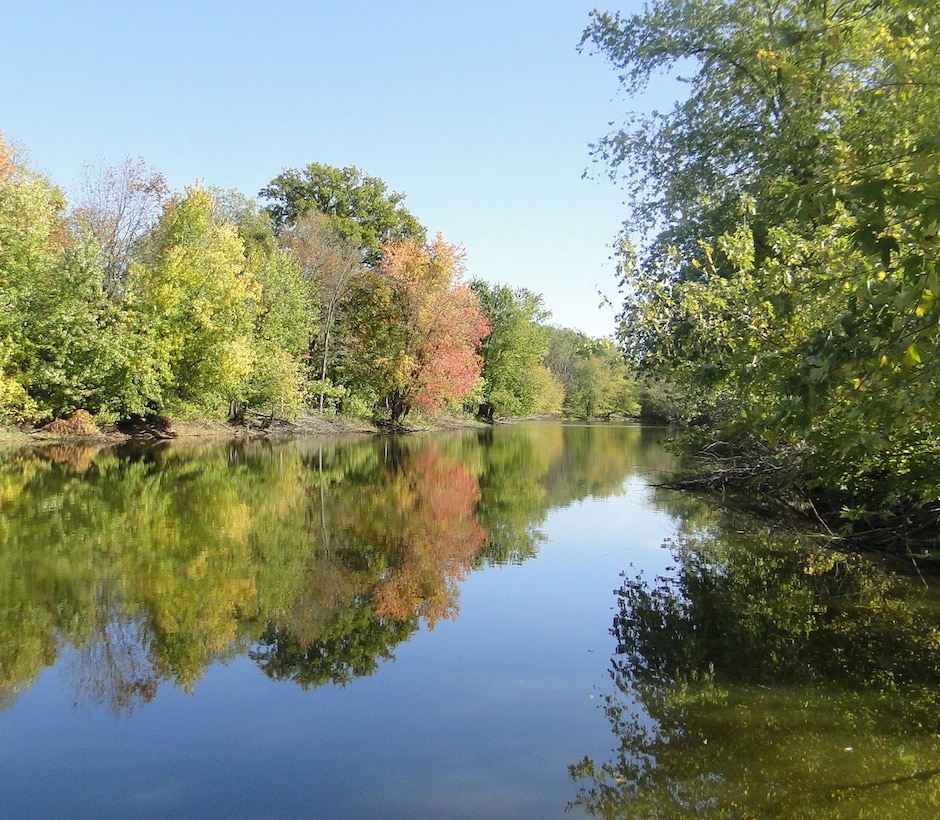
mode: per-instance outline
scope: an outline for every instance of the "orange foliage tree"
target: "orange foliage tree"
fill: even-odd
[[[489,326],[476,294],[463,282],[465,256],[462,247],[447,243],[439,233],[432,242],[423,244],[410,240],[392,240],[383,245],[382,267],[366,276],[356,298],[354,311],[356,358],[363,371],[361,376],[396,423],[416,407],[433,417],[445,406],[466,399],[479,384],[482,364],[478,351],[482,339],[489,331]]]

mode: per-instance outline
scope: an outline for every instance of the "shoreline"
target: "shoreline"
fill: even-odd
[[[491,426],[468,417],[446,417],[392,428],[369,419],[342,417],[303,416],[291,421],[273,419],[268,427],[258,424],[233,424],[226,421],[192,418],[175,418],[166,420],[158,432],[151,427],[125,433],[113,425],[72,430],[39,428],[34,430],[24,430],[14,427],[0,427],[0,448],[15,448],[46,444],[74,444],[78,445],[99,444],[103,446],[134,442],[212,441],[258,439],[284,439],[329,436],[414,434],[455,429],[484,429]]]
[[[58,419],[42,427],[30,430],[9,426],[0,426],[0,449],[6,450],[50,444],[98,445],[104,447],[130,443],[159,443],[263,439],[284,440],[297,438],[378,435],[409,435],[465,429],[489,429],[496,425],[519,423],[526,418],[500,419],[491,424],[469,416],[445,416],[435,419],[416,419],[413,424],[394,425],[364,418],[310,415],[291,420],[276,418],[258,417],[259,421],[239,424],[215,419],[178,417],[160,420],[151,424],[142,424],[135,430],[121,430],[115,425],[95,426],[91,417],[86,414],[79,424],[72,425],[68,419]],[[587,421],[557,417],[556,421]],[[640,419],[624,418],[636,424]],[[612,421],[608,419],[594,419],[593,422]]]

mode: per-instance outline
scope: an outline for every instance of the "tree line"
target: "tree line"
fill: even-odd
[[[105,421],[179,414],[239,418],[252,411],[289,418],[311,411],[383,418],[398,424],[413,411],[431,418],[442,412],[471,410],[489,418],[543,414],[599,415],[637,412],[637,386],[611,343],[550,325],[539,294],[469,278],[463,248],[427,231],[382,180],[350,167],[340,169],[317,163],[276,175],[254,200],[239,193],[195,185],[177,192],[141,159],[87,166],[81,186],[72,198],[21,161],[14,146],[0,137],[0,422],[32,425],[83,408]]]
[[[853,532],[902,531],[909,547],[934,540],[940,507],[940,358],[936,353],[940,320],[940,149],[936,124],[940,115],[940,9],[932,3],[813,0],[657,0],[635,15],[594,12],[581,44],[607,57],[629,95],[641,95],[656,76],[682,75],[686,91],[670,110],[634,114],[595,145],[596,158],[631,189],[630,210],[623,237],[620,269],[624,296],[618,337],[631,361],[657,376],[671,410],[696,428],[695,444],[706,445],[721,478],[739,477],[772,490],[793,489],[803,508]]]

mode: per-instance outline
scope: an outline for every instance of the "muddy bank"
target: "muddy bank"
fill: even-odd
[[[404,434],[488,426],[473,419],[461,417],[449,417],[392,427],[367,419],[324,416],[306,416],[291,420],[257,415],[237,424],[218,420],[185,418],[135,420],[115,425],[96,426],[91,416],[83,411],[77,411],[64,419],[56,419],[40,428],[29,430],[0,426],[0,445],[19,446],[35,443],[68,441],[105,444],[134,440],[181,440],[271,437],[289,437]]]

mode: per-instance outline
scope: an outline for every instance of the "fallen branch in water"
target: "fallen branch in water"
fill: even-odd
[[[273,411],[270,413],[261,412],[250,408],[245,408],[241,413],[241,421],[243,425],[250,428],[255,428],[267,432],[283,431],[284,432],[292,432],[298,429],[298,425],[288,419],[276,416]]]

